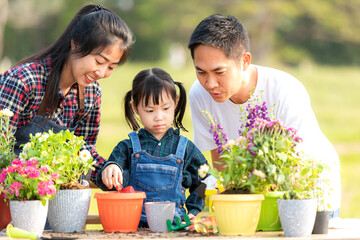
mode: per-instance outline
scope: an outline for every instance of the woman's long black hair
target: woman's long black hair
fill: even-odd
[[[153,104],[159,104],[162,95],[163,89],[168,94],[177,105],[175,109],[174,124],[176,128],[180,128],[185,131],[187,131],[182,124],[182,120],[185,112],[186,106],[186,91],[181,82],[174,82],[171,76],[165,71],[159,68],[154,68],[150,69],[143,70],[136,75],[133,81],[132,90],[128,91],[125,96],[124,99],[125,117],[128,124],[134,131],[138,130],[140,127],[135,116],[135,113],[130,103],[132,101],[136,107],[144,101],[146,107],[149,103],[150,97]],[[177,96],[176,85],[179,89],[179,98],[177,102]]]
[[[58,105],[58,94],[62,69],[70,54],[74,54],[80,58],[85,56],[95,51],[100,52],[108,46],[118,41],[120,42],[123,54],[120,60],[119,65],[124,63],[129,55],[132,44],[133,46],[134,38],[132,32],[123,20],[117,15],[111,11],[99,5],[94,5],[90,4],[83,7],[78,12],[71,21],[63,33],[57,41],[48,47],[37,53],[18,62],[16,66],[29,62],[43,59],[49,56],[51,57],[51,68],[49,77],[46,88],[44,99],[47,111],[51,117]],[[71,53],[71,40],[77,47],[75,51]]]

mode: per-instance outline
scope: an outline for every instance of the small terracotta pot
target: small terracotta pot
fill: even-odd
[[[105,232],[136,232],[140,221],[143,205],[143,201],[146,196],[145,192],[124,193],[116,192],[102,192],[100,193],[95,193],[95,197],[97,200],[97,204],[101,223]]]
[[[6,228],[7,224],[11,222],[12,219],[11,218],[9,203],[9,201],[5,202],[3,196],[0,195],[0,213],[1,211],[0,218],[0,231],[5,228]]]

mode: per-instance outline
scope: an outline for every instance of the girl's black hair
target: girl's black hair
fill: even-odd
[[[58,94],[62,69],[70,54],[74,54],[80,58],[92,53],[99,53],[108,46],[119,41],[123,54],[118,65],[125,63],[129,55],[131,47],[134,42],[134,38],[132,32],[123,20],[117,15],[111,11],[99,5],[94,5],[90,4],[85,6],[79,10],[57,41],[48,47],[18,62],[15,66],[30,62],[43,59],[49,56],[51,57],[51,68],[44,97],[45,105],[48,113],[53,114],[58,105]],[[71,51],[71,40],[77,47],[75,51]]]
[[[125,117],[128,124],[134,131],[137,131],[140,127],[135,116],[135,113],[130,103],[132,100],[134,106],[138,106],[144,99],[145,106],[147,106],[150,100],[155,104],[159,104],[162,93],[164,89],[166,92],[174,101],[176,104],[177,96],[175,84],[179,89],[179,97],[175,111],[175,115],[173,124],[178,128],[180,128],[185,131],[187,131],[182,124],[182,120],[185,112],[186,106],[186,91],[181,82],[174,82],[171,76],[165,71],[159,68],[153,68],[151,69],[147,69],[140,72],[136,75],[133,81],[132,90],[128,91],[125,96],[124,99]]]

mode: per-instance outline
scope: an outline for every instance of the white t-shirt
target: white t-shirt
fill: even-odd
[[[253,96],[259,95],[261,90],[263,99],[267,104],[267,108],[274,107],[275,118],[281,120],[286,127],[292,127],[296,129],[299,136],[304,140],[300,147],[304,153],[328,164],[332,171],[323,174],[331,177],[330,185],[333,189],[328,199],[332,210],[339,208],[341,199],[341,186],[339,160],[337,153],[332,145],[321,131],[314,113],[311,107],[309,95],[301,82],[289,74],[276,69],[253,65],[257,68],[258,74],[257,85]],[[224,132],[229,139],[235,139],[239,136],[238,131],[241,125],[240,108],[238,104],[235,104],[230,100],[220,103],[214,101],[211,96],[201,85],[197,79],[190,88],[189,97],[193,125],[194,141],[195,145],[202,151],[209,151],[217,148],[215,143],[209,130],[209,125],[202,111],[206,110],[211,113],[216,121],[221,124]],[[248,102],[241,105],[246,106]]]

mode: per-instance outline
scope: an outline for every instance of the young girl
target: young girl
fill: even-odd
[[[57,41],[45,49],[33,55],[22,60],[13,67],[0,75],[0,109],[9,108],[14,114],[11,121],[15,133],[16,141],[15,151],[18,155],[21,150],[19,146],[29,141],[29,133],[33,134],[51,129],[55,132],[67,129],[74,131],[76,136],[83,136],[86,143],[83,147],[89,150],[96,161],[100,163],[106,160],[97,153],[95,146],[99,129],[100,118],[101,90],[98,80],[109,77],[112,73],[114,68],[126,61],[133,43],[133,36],[131,31],[124,21],[114,13],[99,5],[86,5],[74,17],[64,32]]]
[[[137,191],[144,191],[147,197],[145,201],[155,201],[168,200],[176,203],[175,216],[182,217],[186,212],[184,207],[186,206],[191,221],[204,207],[204,201],[195,190],[201,184],[201,180],[197,174],[199,167],[208,162],[196,146],[185,137],[180,135],[180,129],[187,130],[181,125],[186,106],[186,92],[182,84],[174,81],[168,73],[158,67],[141,71],[134,79],[132,89],[125,95],[125,114],[128,124],[134,131],[129,134],[130,138],[119,142],[97,176],[97,185],[104,190],[126,187],[130,185]],[[143,209],[140,226],[146,226],[146,217]],[[136,131],[140,128],[134,114],[138,115],[143,126],[136,134]],[[185,193],[186,188],[190,190],[190,194],[186,200]],[[179,97],[176,91],[176,85],[179,90]],[[177,129],[172,129],[173,124]]]

